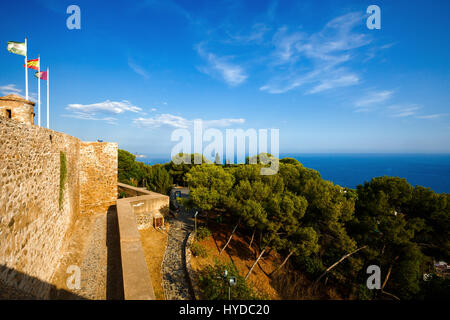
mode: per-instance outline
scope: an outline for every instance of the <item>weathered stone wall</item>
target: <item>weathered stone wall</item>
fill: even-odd
[[[26,100],[19,96],[13,94],[8,96],[0,97],[0,117],[8,118],[8,114],[7,110],[10,110],[11,114],[11,118],[17,121],[32,125],[34,122],[34,113],[33,111],[35,103]]]
[[[114,205],[117,198],[117,179],[118,157],[118,146],[116,143],[96,142],[81,142],[80,147],[81,166],[80,169],[80,185],[81,191],[80,195],[81,207],[81,211],[85,213],[106,212],[109,206]]]
[[[117,145],[106,143],[97,145],[93,144],[85,144],[78,139],[66,134],[0,117],[0,281],[40,298],[46,298],[49,293],[52,276],[66,247],[72,231],[72,225],[79,215],[90,212],[95,208],[101,210],[116,197],[117,192],[116,177],[112,177],[114,169],[117,176]],[[60,171],[61,165],[60,154],[61,150],[66,156],[67,177],[60,207]],[[101,170],[107,170],[101,177],[106,177],[100,184],[99,179]],[[94,157],[89,153],[92,148],[96,154],[103,157]]]
[[[124,197],[134,197],[138,196],[151,194],[151,192],[144,188],[139,187],[135,187],[125,184],[118,182],[118,189],[119,195],[121,195]]]
[[[0,277],[7,284],[39,297],[46,297],[48,287],[44,284],[49,282],[64,249],[65,236],[71,223],[79,212],[79,140],[70,136],[50,130],[29,125],[11,120],[0,118],[0,264],[3,268]],[[67,161],[67,180],[61,210],[59,207],[60,151],[65,152]],[[29,281],[27,276],[34,277],[33,281]]]

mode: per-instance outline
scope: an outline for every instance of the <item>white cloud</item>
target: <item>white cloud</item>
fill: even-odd
[[[260,90],[272,93],[282,93],[307,84],[313,84],[313,88],[308,93],[317,93],[339,87],[350,86],[359,83],[359,77],[355,73],[340,66],[352,58],[352,50],[365,46],[371,42],[370,38],[365,34],[353,32],[352,29],[359,24],[363,23],[364,16],[359,13],[350,13],[331,20],[318,32],[311,34],[298,31],[289,32],[287,27],[280,27],[273,37],[272,42],[274,49],[272,56],[272,66],[278,71],[278,75],[269,80],[265,85],[261,86]]]
[[[0,94],[4,95],[8,95],[13,94],[18,95],[24,98],[25,98],[25,95],[22,95],[22,89],[17,88],[15,84],[7,84],[9,85],[1,86],[0,87]],[[38,99],[38,96],[36,92],[29,92],[29,94],[28,99],[33,102],[37,103]]]
[[[110,124],[116,124],[117,118],[111,117],[97,117],[93,115],[89,114],[81,113],[75,113],[77,112],[70,114],[64,114],[60,116],[65,117],[66,117],[78,119],[87,120],[104,121]]]
[[[149,75],[147,71],[139,65],[134,62],[130,57],[128,60],[128,64],[131,69],[136,73],[147,79],[149,78]]]
[[[140,127],[149,127],[158,128],[164,126],[179,128],[187,128],[193,125],[194,120],[189,120],[184,118],[180,116],[176,116],[171,114],[163,114],[153,117],[147,118],[139,117],[141,118],[134,119],[134,123]],[[209,127],[227,127],[233,125],[233,124],[244,123],[246,119],[239,118],[235,119],[231,118],[223,118],[225,119],[211,120],[203,120],[202,124],[204,128]]]
[[[120,114],[126,111],[134,112],[136,113],[141,111],[142,109],[136,106],[132,105],[129,101],[125,100],[119,101],[113,101],[108,100],[98,103],[82,105],[84,104],[69,104],[66,108],[67,110],[75,112],[89,114],[94,115],[98,113],[116,114]]]
[[[240,34],[231,34],[227,32],[230,39],[230,40],[225,41],[227,42],[241,44],[246,44],[261,43],[264,39],[264,37],[270,29],[271,28],[265,25],[266,24],[259,23],[255,23],[252,27],[250,33],[246,34],[238,33]]]
[[[399,113],[392,115],[392,117],[406,117],[411,116],[416,114],[416,108],[409,108],[411,109],[406,109]]]
[[[407,117],[411,116],[416,115],[418,110],[421,109],[421,106],[413,105],[406,106],[398,105],[388,106],[388,110],[392,110],[393,113],[390,115],[393,117]]]
[[[38,94],[34,92],[29,92],[29,97],[28,97],[30,101],[37,103],[38,99]],[[42,103],[42,100],[41,101]]]
[[[219,57],[213,53],[209,53],[203,50],[202,46],[201,44],[197,46],[197,52],[206,60],[208,65],[205,67],[200,67],[199,70],[206,74],[213,76],[219,75],[228,85],[232,86],[236,86],[244,82],[247,78],[245,71],[241,66],[230,62],[231,57]]]
[[[395,41],[394,43],[389,43],[381,46],[380,48],[383,49],[388,49],[394,46],[395,45],[396,45]]]
[[[153,127],[157,128],[165,125],[174,127],[179,128],[187,128],[189,125],[189,121],[179,116],[168,114],[162,114],[155,117],[145,118],[141,117],[136,119],[134,119],[134,123],[141,127]]]
[[[322,80],[320,84],[316,86],[308,92],[311,94],[317,93],[326,90],[339,87],[343,87],[353,85],[357,83],[358,83],[359,79],[355,74],[349,74],[333,79],[328,79]]]
[[[372,105],[381,103],[391,98],[394,92],[395,91],[383,90],[385,91],[373,92],[369,93],[368,95],[362,98],[355,102],[355,106],[359,108],[364,107],[372,106]]]
[[[245,119],[241,118],[234,118],[236,119],[230,118],[222,118],[224,119],[212,120],[207,120],[203,121],[203,126],[206,127],[228,127],[235,124],[241,124],[245,122]]]
[[[281,27],[275,34],[273,37],[273,43],[276,49],[274,54],[279,60],[274,62],[277,64],[281,64],[289,62],[293,62],[298,59],[298,55],[294,56],[297,52],[296,44],[303,40],[306,36],[300,33],[296,33],[288,34],[287,31],[287,27]]]
[[[424,119],[435,119],[443,117],[449,115],[447,114],[432,114],[428,115],[418,116],[415,118]]]
[[[117,115],[121,114],[125,112],[131,112],[138,113],[142,111],[142,109],[136,106],[132,105],[129,101],[125,100],[121,101],[113,101],[108,100],[98,103],[82,105],[84,104],[70,104],[65,108],[72,113],[65,116],[86,120],[101,120],[109,122],[113,122],[117,120],[117,119],[109,115]]]
[[[9,85],[0,86],[0,90],[1,94],[5,95],[14,94],[19,94],[23,91],[22,90],[18,88],[17,89],[15,84],[7,84]]]

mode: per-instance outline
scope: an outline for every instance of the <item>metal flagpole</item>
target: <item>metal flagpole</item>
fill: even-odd
[[[49,74],[49,69],[47,66],[47,128],[49,128],[49,77],[50,79]]]
[[[40,92],[40,77],[38,77],[38,126],[41,126],[41,113]],[[38,75],[40,75],[40,55],[38,55]]]
[[[26,89],[26,100],[28,100],[28,75],[27,68],[28,70],[27,61],[27,38],[25,38],[25,47],[26,51],[25,58],[25,79],[26,87],[25,85]]]

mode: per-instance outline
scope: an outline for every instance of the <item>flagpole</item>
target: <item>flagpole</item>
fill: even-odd
[[[47,128],[49,128],[49,78],[50,80],[49,73],[49,69],[47,66]]]
[[[25,80],[26,86],[25,84],[26,90],[26,100],[28,100],[28,75],[27,68],[28,70],[27,61],[27,38],[25,38],[25,48],[26,52],[25,57]]]
[[[41,126],[41,111],[40,88],[40,77],[38,77],[38,126]],[[38,74],[40,74],[40,55],[38,55]]]

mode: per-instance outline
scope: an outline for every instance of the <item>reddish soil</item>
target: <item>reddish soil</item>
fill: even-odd
[[[220,250],[225,244],[232,231],[233,226],[227,226],[224,224],[218,224],[214,222],[209,222],[207,226],[213,235],[199,243],[208,251],[208,258],[192,257],[191,264],[194,271],[199,271],[208,265],[214,265],[215,260],[226,262],[231,261],[237,268],[241,275],[245,277],[256,259],[258,253],[254,242],[251,250],[249,247],[250,238],[245,237],[237,230],[225,251],[219,256]],[[271,253],[261,258],[258,264],[253,270],[248,280],[260,293],[264,293],[271,299],[278,300],[280,297],[272,285],[269,275],[275,268],[274,262],[279,262],[278,255]],[[199,225],[204,225],[199,220]]]

